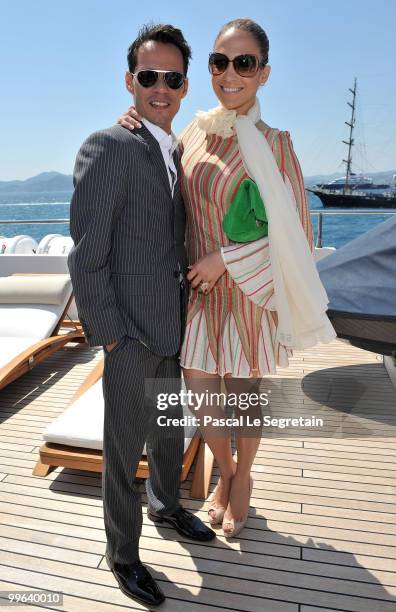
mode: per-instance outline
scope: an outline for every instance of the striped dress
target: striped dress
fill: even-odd
[[[230,374],[235,377],[244,378],[276,373],[276,366],[287,367],[292,351],[277,341],[277,317],[274,305],[274,291],[268,249],[268,237],[244,245],[231,243],[222,230],[222,220],[241,183],[247,176],[239,151],[236,136],[225,138],[202,131],[195,120],[180,135],[183,149],[181,186],[187,214],[187,226],[186,243],[189,265],[213,251],[221,250],[226,269],[208,296],[191,288],[189,299],[186,330],[180,357],[182,366],[220,375]],[[289,133],[271,128],[261,121],[257,125],[271,147],[286,184],[293,197],[312,252],[313,248],[312,227],[300,165],[295,155]]]

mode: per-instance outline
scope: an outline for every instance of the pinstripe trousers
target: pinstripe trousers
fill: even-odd
[[[178,495],[184,447],[184,427],[165,428],[157,424],[157,417],[163,414],[167,417],[181,418],[183,413],[181,405],[171,406],[164,412],[158,411],[154,398],[157,393],[178,393],[180,389],[180,368],[177,356],[167,357],[154,354],[139,340],[125,336],[110,353],[106,352],[103,379],[103,389],[105,410],[104,417],[102,488],[105,529],[107,538],[107,554],[113,562],[131,563],[139,559],[139,542],[142,526],[142,509],[140,493],[134,479],[145,442],[146,446],[150,477],[145,481],[149,507],[158,514],[170,514],[179,507]]]

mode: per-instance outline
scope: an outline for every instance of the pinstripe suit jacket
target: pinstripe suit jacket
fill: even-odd
[[[185,213],[178,180],[172,197],[166,168],[158,142],[144,126],[133,133],[118,125],[92,134],[83,144],[77,156],[74,173],[74,191],[71,202],[70,229],[74,247],[67,258],[80,319],[90,346],[104,345],[120,339],[126,335],[142,340],[154,353],[161,355],[178,354],[184,329],[187,289],[181,290],[179,279],[179,264],[185,279],[186,271],[186,256],[184,247]],[[180,154],[175,152],[174,160],[180,177]]]

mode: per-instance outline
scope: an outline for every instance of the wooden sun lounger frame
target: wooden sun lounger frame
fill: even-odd
[[[46,477],[55,467],[66,467],[74,469],[95,472],[102,472],[102,451],[98,449],[91,449],[51,443],[44,443],[39,450],[40,457],[33,471],[34,476]],[[191,498],[207,498],[210,484],[214,460],[212,453],[197,429],[183,457],[183,463],[181,477],[181,481],[185,481],[195,457],[197,454],[197,460],[190,490]],[[77,400],[81,396],[102,377],[104,362],[102,358],[96,365],[72,398],[72,402]],[[148,460],[143,454],[136,473],[136,478],[147,478],[149,474]]]
[[[63,323],[73,298],[73,292],[71,295],[61,316],[51,336],[40,341],[29,347],[10,361],[0,369],[0,390],[27,372],[50,355],[60,349],[66,344],[70,342],[84,342],[85,338],[81,328],[65,334],[58,334],[60,328]]]

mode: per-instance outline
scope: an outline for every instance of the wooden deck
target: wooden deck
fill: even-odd
[[[182,539],[171,528],[157,528],[144,517],[141,554],[168,597],[161,609],[165,612],[204,611],[316,612],[337,610],[379,612],[396,610],[396,435],[396,393],[379,356],[356,349],[338,340],[294,356],[290,367],[263,381],[263,390],[271,389],[271,409],[280,416],[303,414],[321,416],[326,424],[320,434],[264,436],[253,469],[254,487],[248,524],[238,539],[227,541],[220,535],[214,542],[198,545]],[[82,345],[70,345],[0,392],[0,591],[51,590],[64,592],[63,607],[47,606],[51,609],[78,612],[102,612],[147,609],[126,598],[119,590],[104,560],[105,540],[99,475],[58,468],[45,478],[32,477],[43,430],[62,410],[101,353]],[[204,501],[188,499],[189,481],[181,487],[182,503],[206,521]],[[19,610],[35,610],[37,606],[19,606]],[[215,468],[212,487],[219,476]]]

